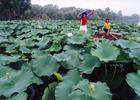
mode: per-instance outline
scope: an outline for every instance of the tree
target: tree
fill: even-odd
[[[23,19],[40,18],[48,19],[61,20],[75,20],[78,13],[82,11],[84,9],[72,7],[68,7],[60,8],[56,5],[54,5],[50,4],[42,7],[43,6],[37,5],[30,5],[30,0],[0,0],[0,13],[1,11],[0,18],[1,20],[16,19]],[[100,20],[107,18],[111,19],[112,20],[126,21],[133,22],[139,22],[140,20],[140,16],[138,14],[134,14],[131,16],[123,16],[121,9],[117,14],[108,7],[107,8],[103,10],[101,9],[96,9],[95,12],[89,19],[93,19]]]
[[[118,10],[118,14],[117,12],[119,19],[120,20],[122,20],[122,15],[123,17],[121,9],[119,12]]]
[[[97,16],[99,16],[100,19],[105,19],[106,17],[106,16],[105,12],[101,9],[98,9],[94,12],[96,12]]]
[[[42,9],[44,8],[38,5],[33,5],[32,4],[31,9],[32,16],[41,16],[39,15],[43,14]]]
[[[56,13],[58,12],[58,7],[59,6],[50,4],[43,7],[43,12],[47,14],[51,19],[56,19],[57,15],[56,17]]]
[[[18,18],[22,15],[23,15],[26,10],[30,8],[31,1],[29,0],[0,0],[0,13],[1,11],[0,19],[3,20],[17,19]]]
[[[140,21],[140,16],[138,14],[134,14],[130,17],[133,17],[131,18],[136,20],[133,21],[138,22]]]

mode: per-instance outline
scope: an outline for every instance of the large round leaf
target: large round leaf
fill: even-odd
[[[73,84],[71,81],[67,80],[63,82],[58,84],[58,86],[56,88],[55,92],[55,96],[56,100],[67,100],[68,98],[69,93],[71,93]]]
[[[125,49],[128,48],[140,48],[140,43],[135,42],[130,40],[125,40],[122,39],[115,41],[116,44],[121,46],[121,47]]]
[[[0,55],[0,65],[5,65],[10,63],[13,62],[19,61],[19,57],[21,56],[12,56]]]
[[[69,44],[70,45],[65,45],[63,49],[63,50],[68,51],[69,51],[73,50],[79,52],[81,52],[85,49],[83,47],[79,47],[75,45]]]
[[[137,73],[131,73],[127,74],[127,80],[126,78],[127,83],[132,87],[130,88],[133,88],[135,92],[136,92],[139,97],[140,95],[140,71],[139,69]]]
[[[36,30],[36,33],[34,34],[39,34],[44,35],[49,33],[50,31],[46,29],[40,29]]]
[[[92,55],[97,57],[102,61],[106,62],[114,60],[116,60],[116,59],[120,53],[119,49],[111,44],[111,43],[107,41],[104,41],[100,42],[96,42],[97,48],[96,49],[92,49],[91,52]]]
[[[55,100],[55,94],[54,96],[55,89],[57,85],[57,83],[55,82],[50,84],[48,85],[50,86],[46,87],[46,88],[43,95],[42,100]]]
[[[128,54],[124,51],[120,51],[120,55],[118,56],[116,61],[119,62],[129,62],[130,60],[130,58]]]
[[[110,90],[107,86],[106,83],[96,82],[98,83],[90,83],[94,85],[95,85],[95,91],[91,92],[91,97],[92,97],[96,100],[111,100],[112,96],[110,92]]]
[[[17,39],[21,39],[30,38],[32,37],[32,34],[28,33],[27,33],[25,34],[24,34],[17,36]]]
[[[79,69],[81,72],[89,74],[93,71],[95,67],[99,67],[100,66],[100,62],[98,58],[89,54],[88,54],[84,60],[83,61],[79,68]]]
[[[31,52],[30,49],[26,48],[28,47],[22,46],[18,49],[23,53],[30,53]]]
[[[111,100],[112,96],[109,89],[105,83],[98,82],[96,83],[89,83],[87,79],[86,81],[85,79],[81,81],[75,86],[73,86],[73,90],[72,93],[76,90],[78,90],[82,91],[78,93],[82,95],[83,95],[83,94],[87,96],[92,98],[92,100]],[[77,97],[79,97],[78,94]]]
[[[12,29],[8,27],[9,28],[5,27],[4,26],[3,30],[0,30],[0,35],[2,36],[6,36],[4,37],[9,36],[14,32],[13,29]]]
[[[51,39],[49,38],[42,38],[37,44],[38,47],[39,45],[39,49],[44,49],[48,46],[48,42],[49,43]]]
[[[75,34],[75,35],[68,38],[67,41],[68,44],[76,44],[80,45],[85,43],[86,41],[85,37],[81,34]]]
[[[26,89],[30,84],[38,82],[34,77],[35,77],[32,72],[28,69],[26,67],[22,66],[22,69],[18,71],[16,71],[12,69],[5,66],[0,66],[0,73],[1,71],[0,76],[0,95],[3,95],[7,97],[11,96],[13,93],[17,92],[21,92],[25,90],[26,90]]]
[[[0,37],[0,41],[1,45],[3,43],[8,43],[9,42],[7,38],[3,37]]]
[[[64,76],[64,81],[58,84],[58,86],[56,88],[55,92],[55,96],[56,100],[67,100],[68,99],[68,95],[72,92],[72,87],[78,83],[82,78],[81,79],[79,71],[75,69],[76,70],[73,70],[69,71],[65,77]]]
[[[105,83],[98,82],[96,83],[89,83],[89,81],[85,79],[81,80],[82,81],[78,80],[80,81],[76,84],[73,84],[72,81],[68,80],[67,80],[63,82],[58,85],[55,92],[56,100],[68,100],[66,99],[71,100],[111,100],[112,96],[109,89]]]
[[[19,45],[14,44],[10,44],[12,45],[8,45],[6,48],[6,52],[9,53],[17,52],[16,49],[18,46]]]
[[[70,95],[69,93],[69,97],[68,100],[97,100],[89,96],[84,94],[84,93],[79,90],[75,90],[77,91],[73,91]]]
[[[78,88],[81,92],[81,94],[83,94],[88,95],[89,89],[88,84],[89,86],[89,81],[86,79],[82,79],[84,80],[79,81],[79,83],[74,86],[73,87],[73,91],[78,90]]]
[[[14,40],[15,44],[16,44],[20,46],[33,47],[35,44],[32,38],[30,38],[22,40],[18,39]]]
[[[6,99],[7,100],[19,100],[20,97],[20,100],[26,100],[27,98],[27,94],[24,92],[20,92],[22,93],[17,94]]]
[[[136,48],[138,49],[131,49],[126,53],[129,53],[129,56],[132,58],[136,58],[140,63],[140,48]]]
[[[34,49],[33,51],[32,49],[31,55],[32,53],[32,58],[38,58],[39,56],[43,56],[47,54],[48,54],[48,52],[43,50]]]
[[[79,73],[78,69],[73,69],[75,70],[70,70],[64,77],[64,81],[67,80],[71,81],[72,82],[74,83],[72,84],[77,84],[81,79],[82,81],[82,77],[80,75],[80,71]]]
[[[56,61],[56,60],[53,56],[49,55],[45,55],[40,57],[39,57],[33,60],[32,63],[33,72],[37,74],[39,76],[47,76],[45,75],[50,76],[54,73],[54,72],[58,70],[59,66],[59,65]]]
[[[69,57],[68,53],[64,52],[59,53],[61,54],[54,54],[54,56],[58,62],[61,62],[70,60],[70,55]]]
[[[63,52],[59,54],[55,54],[54,56],[57,60],[57,61],[62,63],[63,66],[67,69],[71,69],[78,68],[80,63],[80,54],[78,52],[74,51],[65,51],[67,52]]]

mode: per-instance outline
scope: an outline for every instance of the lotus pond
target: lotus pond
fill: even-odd
[[[1,21],[0,24],[0,100],[19,100],[140,100],[140,34],[139,28],[136,24],[132,24],[117,22],[112,22],[112,31],[124,34],[122,38],[115,41],[104,39],[94,40],[91,35],[98,31],[98,27],[102,27],[103,21],[90,21],[88,24],[88,33],[79,32],[79,21],[57,20],[33,20],[31,21]],[[72,33],[72,36],[67,35],[68,33]]]

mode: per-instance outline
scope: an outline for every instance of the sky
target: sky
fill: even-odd
[[[108,7],[112,10],[116,12],[119,12],[117,11],[122,10],[123,15],[139,14],[140,16],[140,0],[31,0],[31,3],[34,4],[38,4],[42,6],[49,4],[51,4],[58,5],[60,8],[65,7],[74,7],[72,6],[85,9],[96,9],[101,8],[99,9],[104,9]]]

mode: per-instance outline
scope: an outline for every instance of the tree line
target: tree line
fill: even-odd
[[[45,6],[36,5],[32,5],[31,2],[31,0],[0,0],[0,20],[5,20],[22,19],[39,19],[37,18],[45,19],[62,20],[75,20],[78,13],[84,9],[74,7],[70,7],[60,8],[56,5],[49,4]],[[93,15],[89,18],[92,19],[98,20],[108,18],[112,20],[120,20],[127,21],[136,22],[140,21],[140,16],[137,14],[133,14],[130,16],[125,16],[123,15],[121,10],[116,13],[113,11],[109,9],[111,8],[109,8],[103,9],[96,9],[94,15]]]
[[[9,20],[22,18],[20,17],[23,16],[26,10],[32,9],[31,8],[31,1],[29,0],[0,0],[0,20]]]

